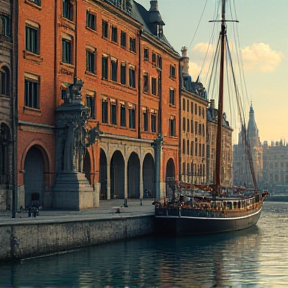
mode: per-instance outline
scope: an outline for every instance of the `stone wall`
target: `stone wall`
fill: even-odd
[[[154,216],[142,216],[137,217],[96,220],[70,221],[64,221],[40,223],[33,223],[0,225],[0,261],[22,259],[66,251],[89,246],[97,245],[130,238],[152,234],[154,231]]]

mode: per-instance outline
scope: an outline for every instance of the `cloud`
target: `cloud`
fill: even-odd
[[[191,56],[192,54],[193,61],[192,62],[190,57],[189,68],[189,72],[191,76],[192,76],[195,81],[198,76],[201,70],[201,75],[205,77],[208,71],[210,62],[213,57],[214,51],[215,49],[213,45],[208,46],[210,45],[207,43],[197,43],[191,51]],[[205,55],[206,55],[206,60],[203,67],[203,63]]]
[[[254,43],[252,46],[248,47],[244,47],[242,50],[242,57],[245,71],[246,70],[250,70],[261,72],[263,73],[275,71],[278,66],[283,58],[283,54],[281,52],[273,51],[268,44],[262,43]]]
[[[241,52],[242,56],[243,66],[244,70],[263,73],[267,73],[275,71],[278,66],[283,58],[283,53],[272,50],[268,44],[262,43],[254,43],[253,45],[242,48]],[[197,43],[191,51],[190,56],[189,71],[193,78],[198,77],[199,73],[202,67],[201,75],[205,77],[209,69],[209,66],[212,60],[215,49],[215,46],[211,45],[207,43]],[[230,48],[232,55],[235,48],[234,43],[230,43]],[[206,54],[206,60],[203,67],[202,65]]]

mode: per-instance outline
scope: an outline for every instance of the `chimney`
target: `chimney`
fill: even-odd
[[[214,109],[215,107],[215,101],[216,100],[212,99],[210,101],[210,108]]]
[[[185,75],[189,75],[189,59],[187,51],[187,47],[185,46],[183,46],[181,50],[182,54],[182,61],[181,61],[183,66],[182,67],[182,73]]]
[[[148,11],[158,11],[158,1],[156,0],[151,0],[150,3],[150,10]]]

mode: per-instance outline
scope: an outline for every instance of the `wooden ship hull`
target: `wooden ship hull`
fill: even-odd
[[[156,230],[157,234],[166,235],[179,236],[192,235],[211,234],[235,231],[245,229],[255,225],[260,217],[263,203],[265,196],[257,202],[253,204],[249,207],[232,209],[230,210],[217,210],[198,208],[172,207],[167,206],[155,207],[155,214]]]

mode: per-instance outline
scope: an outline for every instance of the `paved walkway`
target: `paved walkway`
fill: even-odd
[[[128,217],[148,215],[154,215],[154,211],[155,207],[152,203],[154,201],[151,199],[146,199],[142,201],[142,205],[140,205],[140,200],[132,200],[128,199],[128,207],[123,207],[123,199],[115,199],[111,200],[101,200],[99,208],[88,209],[79,211],[59,210],[40,210],[39,216],[35,217],[28,217],[27,210],[16,214],[16,218],[12,218],[12,211],[8,211],[0,212],[0,225],[11,224],[16,224],[27,223],[31,222],[35,223],[35,221],[41,223],[69,221],[83,220],[104,219],[109,219],[117,217]],[[120,213],[115,213],[116,209],[112,207],[120,207]]]

